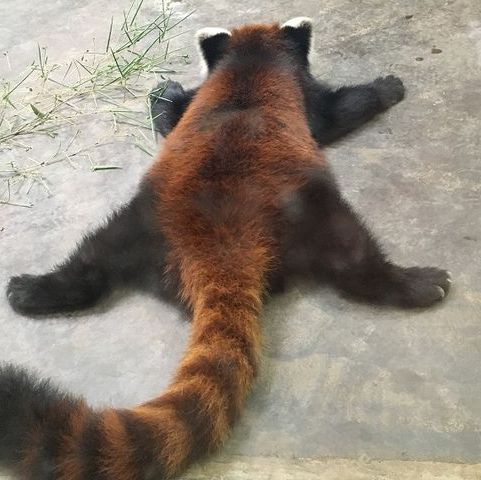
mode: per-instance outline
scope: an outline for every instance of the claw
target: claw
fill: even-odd
[[[436,287],[438,290],[441,296],[441,298],[444,298],[446,294],[445,290],[441,287],[440,286],[436,286]]]

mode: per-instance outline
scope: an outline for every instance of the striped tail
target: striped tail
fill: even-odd
[[[194,306],[193,334],[190,345],[171,385],[163,395],[131,410],[109,409],[97,412],[87,406],[84,401],[61,392],[46,381],[37,381],[22,369],[7,366],[0,369],[0,463],[12,468],[21,478],[31,480],[131,480],[168,478],[179,472],[199,456],[217,447],[226,437],[234,421],[241,410],[257,369],[260,344],[258,316],[261,305],[260,291],[237,291],[213,286],[205,288]]]

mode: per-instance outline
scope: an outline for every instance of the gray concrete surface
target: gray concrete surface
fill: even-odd
[[[194,466],[179,480],[321,480],[447,480],[479,480],[481,464],[474,465],[411,461],[379,460],[373,461],[346,459],[329,459],[315,460],[302,458],[296,459],[257,457],[235,457],[224,456],[220,459],[211,459]]]
[[[224,450],[224,454],[252,457],[336,457],[481,463],[481,266],[480,257],[481,227],[481,3],[477,0],[382,1],[332,0],[271,1],[183,0],[174,2],[178,17],[195,8],[195,13],[179,28],[185,31],[206,26],[226,27],[249,21],[283,20],[303,14],[314,17],[316,38],[313,71],[334,84],[361,82],[391,72],[403,78],[409,93],[405,101],[358,134],[329,149],[328,156],[348,197],[364,215],[395,260],[406,264],[440,265],[452,271],[456,285],[446,302],[433,310],[410,312],[360,305],[347,301],[328,288],[298,285],[267,305],[262,320],[265,336],[263,369],[244,416]],[[156,394],[167,384],[186,343],[190,328],[178,311],[142,294],[129,293],[79,317],[36,321],[20,317],[10,310],[4,297],[0,297],[0,359],[30,365],[96,404],[132,405]],[[75,170],[63,163],[48,174],[52,197],[38,191],[34,208],[0,207],[0,285],[3,290],[9,275],[24,272],[42,273],[71,250],[83,231],[99,223],[108,211],[128,199],[150,160],[138,150],[112,146],[105,151],[123,165],[123,170],[91,173],[87,164]],[[27,1],[3,0],[0,9],[0,51],[8,49],[13,69],[25,66],[35,53],[36,43],[49,44],[51,55],[67,59],[94,36],[105,35],[111,14],[118,15],[125,1],[91,0],[37,0],[34,13]],[[194,85],[199,72],[191,32],[177,40],[185,45],[193,60],[177,78]],[[433,46],[443,50],[437,54],[430,53]]]

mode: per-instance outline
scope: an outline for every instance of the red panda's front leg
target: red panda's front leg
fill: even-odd
[[[333,91],[314,81],[305,88],[306,104],[311,131],[318,144],[322,146],[330,144],[340,139],[363,125],[402,100],[405,94],[405,89],[401,79],[392,75],[380,77],[369,83],[343,87]]]
[[[150,107],[150,112],[155,131],[160,133],[164,138],[170,133],[177,124],[185,112],[199,88],[185,90],[179,82],[168,80],[159,84],[149,95]]]
[[[393,75],[381,77],[369,83],[358,85],[342,87],[336,90],[332,90],[326,86],[317,82],[311,77],[302,85],[310,129],[319,146],[324,146],[339,140],[353,131],[359,128],[379,114],[385,111],[402,100],[404,96],[405,89],[401,80]],[[168,80],[159,84],[150,94],[150,112],[155,130],[165,137],[174,129],[193,99],[199,88],[185,90],[179,82]]]

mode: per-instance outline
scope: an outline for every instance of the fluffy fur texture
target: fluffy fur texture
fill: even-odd
[[[306,115],[311,133],[320,147],[326,146],[342,138],[364,125],[379,114],[387,110],[404,98],[405,91],[402,81],[398,78],[392,75],[380,77],[369,83],[332,89],[327,85],[319,82],[306,72],[302,86],[302,90]],[[200,87],[185,90],[180,83],[169,80],[158,85],[156,89],[150,94],[150,102],[155,128],[162,136],[166,137],[178,122],[195,96]]]
[[[6,366],[0,372],[0,459],[25,479],[100,480],[158,479],[172,477],[200,455],[219,446],[240,413],[258,368],[261,339],[258,317],[266,289],[280,288],[291,274],[330,280],[343,291],[365,301],[411,307],[426,307],[442,299],[449,288],[449,274],[434,268],[404,268],[390,263],[364,225],[342,197],[319,147],[340,138],[403,98],[403,84],[395,77],[380,78],[369,84],[332,91],[316,82],[310,75],[306,61],[310,39],[304,30],[305,21],[281,27],[277,25],[250,25],[234,30],[231,35],[211,35],[208,48],[201,44],[211,73],[201,88],[185,92],[179,84],[170,83],[163,93],[172,103],[155,98],[152,106],[160,132],[167,136],[162,153],[146,175],[135,198],[100,229],[86,237],[71,257],[51,272],[40,276],[23,275],[11,279],[7,293],[11,305],[19,312],[30,315],[65,311],[92,306],[119,284],[152,285],[168,296],[173,290],[192,311],[192,336],[186,353],[169,388],[161,396],[132,409],[94,411],[84,401],[62,393],[47,382],[37,381],[21,369]]]

